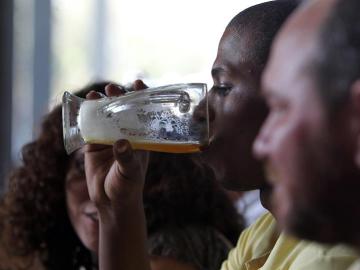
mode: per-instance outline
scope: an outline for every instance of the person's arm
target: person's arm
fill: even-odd
[[[116,142],[113,148],[105,146],[93,145],[87,145],[85,151],[85,165],[86,175],[90,198],[94,201],[98,209],[99,215],[100,230],[99,241],[99,269],[103,270],[122,269],[150,270],[150,265],[146,245],[146,225],[142,199],[142,194],[148,159],[148,153],[141,151],[133,151],[128,141],[123,140]],[[107,89],[107,95],[114,95],[116,90]],[[88,95],[88,98],[97,98],[97,94],[93,92]]]

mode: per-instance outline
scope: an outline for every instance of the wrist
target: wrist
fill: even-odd
[[[106,226],[112,226],[117,224],[117,223],[134,216],[135,215],[144,213],[143,202],[142,197],[140,198],[134,198],[125,200],[121,200],[116,202],[113,201],[108,204],[104,205],[97,206],[100,224],[104,224]]]

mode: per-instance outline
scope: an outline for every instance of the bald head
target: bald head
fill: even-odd
[[[327,0],[325,1],[310,1],[301,6],[286,22],[280,32],[275,39],[271,51],[271,55],[262,79],[263,87],[266,91],[267,88],[276,89],[279,83],[290,85],[297,83],[299,74],[309,75],[313,76],[314,70],[314,60],[319,57],[319,53],[323,49],[319,49],[319,35],[321,28],[331,9],[334,4],[335,0]],[[274,76],[279,80],[273,80]]]
[[[329,112],[335,112],[343,107],[348,100],[351,86],[360,76],[360,22],[358,14],[358,10],[360,10],[360,1],[354,0],[320,0],[316,1],[310,1],[304,5],[290,18],[274,43],[273,55],[273,59],[285,58],[289,59],[290,53],[284,50],[292,50],[292,58],[299,58],[297,63],[301,63],[305,73],[311,74],[319,94],[322,98]],[[301,52],[297,51],[293,54],[293,48],[298,46],[296,45],[301,44]]]
[[[327,16],[321,26],[318,38],[318,51],[317,56],[314,60],[314,79],[317,85],[321,95],[330,113],[335,112],[347,104],[350,94],[351,85],[360,78],[360,21],[359,17],[360,1],[356,0],[333,0],[332,6],[329,10]]]
[[[360,207],[358,201],[360,186],[360,112],[360,22],[358,12],[360,8],[360,0],[311,0],[296,11],[286,23],[274,42],[270,57],[262,79],[262,91],[270,108],[270,112],[255,142],[254,150],[257,156],[266,162],[275,177],[270,179],[274,186],[274,208],[279,224],[291,232],[308,239],[332,243],[340,241],[360,245]]]

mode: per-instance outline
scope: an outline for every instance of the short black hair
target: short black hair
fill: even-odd
[[[299,0],[279,0],[275,1],[271,1],[255,5],[244,10],[236,15],[230,22],[226,28],[233,31],[241,38],[244,32],[251,30],[253,37],[253,39],[251,43],[252,49],[247,50],[250,59],[257,65],[264,67],[268,58],[272,42],[276,34],[290,14],[294,11],[301,1]]]
[[[314,60],[314,76],[315,84],[318,86],[319,94],[329,112],[335,112],[342,108],[347,102],[349,98],[351,84],[360,77],[360,20],[359,15],[360,5],[360,1],[356,0],[344,0],[336,2],[327,16],[320,29],[318,44],[318,48]]]

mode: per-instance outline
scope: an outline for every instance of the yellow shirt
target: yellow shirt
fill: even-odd
[[[356,261],[349,269],[350,270],[360,270],[360,259]]]
[[[229,254],[228,258],[222,265],[221,270],[286,270],[346,270],[358,257],[355,251],[343,245],[328,246],[291,237],[278,232],[275,219],[270,213],[266,213],[261,217],[252,225],[242,233],[236,246]]]

